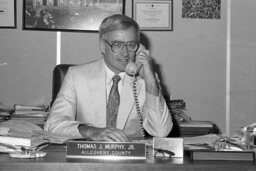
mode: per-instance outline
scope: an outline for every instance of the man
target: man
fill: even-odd
[[[97,60],[87,64],[79,65],[70,68],[67,73],[59,93],[53,105],[45,126],[45,130],[56,133],[63,133],[88,138],[97,141],[118,141],[122,142],[129,141],[129,137],[142,137],[141,128],[145,129],[151,136],[164,137],[168,135],[173,126],[172,119],[164,99],[161,93],[160,87],[153,69],[152,59],[143,49],[136,57],[136,52],[139,48],[140,32],[138,24],[132,19],[124,15],[115,14],[103,20],[99,29],[99,46],[103,57]],[[113,117],[111,120],[107,113],[108,103],[112,84],[114,85],[112,78],[115,75],[119,75],[122,80],[118,82],[119,104],[117,116]],[[132,84],[133,77],[128,75],[124,72],[126,67],[129,62],[135,62],[142,65],[142,67],[136,81],[136,88],[138,103],[134,103],[134,94]],[[140,111],[143,119],[143,123],[139,122],[136,105],[140,105]],[[116,126],[108,126],[109,120],[113,122]]]

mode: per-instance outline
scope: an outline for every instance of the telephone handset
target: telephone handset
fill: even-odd
[[[136,81],[137,81],[136,77],[139,73],[143,65],[141,64],[138,66],[135,62],[131,62],[129,63],[128,63],[125,69],[125,71],[128,75],[133,76],[133,81],[132,83],[134,100],[135,100],[136,111],[138,115],[139,121],[140,126],[141,130],[142,137],[145,137],[145,131],[143,127],[143,117],[140,108],[138,97],[136,86]],[[136,56],[140,54],[141,52],[146,51],[149,53],[141,43],[139,47],[139,48],[136,53]]]
[[[125,70],[126,73],[131,76],[137,76],[137,75],[140,71],[143,65],[141,63],[138,67],[138,63],[137,65],[136,62],[129,62],[126,67]],[[149,52],[149,51],[145,49],[144,45],[140,44],[139,47],[139,48],[136,53],[136,56],[138,56],[141,52],[146,51],[147,51],[148,54]]]

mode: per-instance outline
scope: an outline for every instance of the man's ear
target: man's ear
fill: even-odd
[[[100,38],[99,43],[99,48],[102,54],[105,54],[105,44],[102,38],[101,40]]]

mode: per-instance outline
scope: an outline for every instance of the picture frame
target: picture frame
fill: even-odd
[[[173,31],[173,0],[133,0],[132,11],[132,16],[135,21],[140,25],[141,30],[156,31]]]
[[[101,23],[104,18],[113,14],[124,14],[125,4],[125,0],[62,0],[23,0],[23,30],[32,30],[55,31],[62,31],[85,32],[97,32]]]
[[[0,0],[0,28],[17,28],[16,13],[16,0]]]

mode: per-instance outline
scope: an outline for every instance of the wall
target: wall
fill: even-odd
[[[51,82],[52,68],[54,67],[56,59],[56,32],[46,32],[24,31],[22,29],[22,1],[18,0],[17,3],[17,29],[0,29],[0,64],[2,64],[0,67],[0,103],[10,108],[12,108],[14,104],[27,104],[36,105],[49,104],[51,92]]]
[[[246,123],[256,122],[256,57],[256,21],[255,23],[256,13],[255,9],[256,7],[256,1],[250,0],[245,0],[242,2],[238,0],[232,0],[231,39],[231,85],[230,94],[231,104],[230,102],[231,110],[230,120],[231,126],[231,130],[238,128]]]
[[[232,0],[232,14],[231,18],[232,30],[231,58],[231,105],[230,120],[226,121],[226,64],[227,8],[227,1],[222,1],[222,11],[220,20],[190,19],[181,18],[181,13],[182,5],[180,0],[174,0],[174,30],[165,32],[149,31],[144,31],[143,35],[148,39],[152,56],[159,67],[162,82],[166,88],[165,92],[169,92],[173,99],[183,98],[188,106],[186,112],[195,120],[211,120],[217,123],[224,133],[226,130],[226,124],[230,122],[231,131],[236,126],[245,124],[251,121],[255,118],[253,114],[255,110],[255,89],[253,85],[255,82],[255,44],[256,40],[254,32],[256,25],[253,21],[256,16],[254,11],[256,3],[254,0],[247,0],[242,3],[238,0]],[[51,84],[52,70],[56,62],[56,32],[36,31],[30,31],[22,30],[22,1],[17,1],[18,29],[0,29],[1,42],[0,47],[0,64],[7,63],[6,65],[0,65],[0,103],[10,107],[14,104],[29,104],[34,105],[49,104],[51,97]],[[98,58],[100,55],[97,44],[98,38],[98,33],[93,33],[61,32],[61,63],[83,63]],[[126,1],[126,14],[131,16],[131,1]]]

